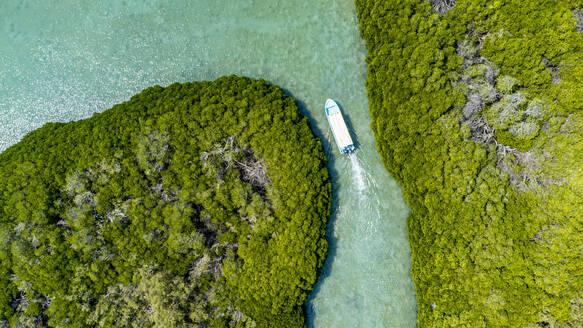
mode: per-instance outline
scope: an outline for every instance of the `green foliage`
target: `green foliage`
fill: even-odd
[[[404,189],[404,195],[412,210],[407,222],[412,253],[412,272],[417,291],[419,327],[576,327],[581,323],[580,306],[583,287],[581,246],[583,242],[583,207],[580,200],[583,184],[581,156],[583,145],[583,65],[580,59],[583,55],[580,11],[583,1],[509,1],[457,0],[454,8],[435,13],[436,1],[410,0],[400,1],[356,0],[361,33],[369,49],[367,86],[372,124],[379,151],[387,168]]]
[[[524,113],[524,106],[526,102],[526,98],[522,93],[518,92],[508,95],[504,95],[502,99],[491,107],[490,111],[486,113],[487,120],[493,128],[503,130],[507,129],[514,124],[522,120]]]
[[[64,124],[50,123],[30,133],[20,142],[0,154],[0,326],[8,323],[13,327],[300,327],[305,325],[303,305],[315,283],[326,254],[325,226],[330,209],[331,190],[323,148],[294,102],[277,87],[260,80],[231,76],[212,81],[150,87],[126,102],[86,120]]]
[[[505,93],[510,93],[516,90],[516,89],[518,85],[518,80],[512,76],[504,75],[503,76],[499,76],[496,82],[496,88],[501,91]]]

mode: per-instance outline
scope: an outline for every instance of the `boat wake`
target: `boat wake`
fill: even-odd
[[[410,279],[410,268],[407,264],[410,258],[404,221],[408,211],[399,194],[395,197],[391,192],[390,177],[382,167],[376,167],[362,148],[343,156],[337,156],[334,150],[334,156],[338,174],[338,207],[333,209],[332,220],[327,234],[329,246],[329,253],[318,284],[307,302],[308,318],[308,328],[333,327],[377,328],[384,327],[415,327],[415,321],[405,311],[415,311],[414,287]],[[391,290],[407,290],[405,294]]]
[[[348,155],[349,159],[350,158],[352,169],[353,182],[355,186],[357,191],[361,193],[367,189],[367,185],[366,180],[367,180],[366,173],[361,164],[355,152]]]

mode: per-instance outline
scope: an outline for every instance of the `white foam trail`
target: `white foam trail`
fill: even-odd
[[[354,182],[357,189],[360,193],[366,189],[365,174],[365,173],[355,153],[349,155],[352,165],[352,170]]]

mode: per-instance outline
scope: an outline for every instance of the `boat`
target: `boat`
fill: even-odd
[[[355,148],[349,132],[342,115],[341,111],[339,107],[335,101],[331,99],[327,99],[325,105],[325,109],[327,118],[334,137],[336,143],[341,154],[349,154],[354,152]]]

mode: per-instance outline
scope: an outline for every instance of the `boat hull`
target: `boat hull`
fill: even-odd
[[[328,99],[325,104],[326,116],[334,137],[336,143],[341,154],[347,154],[353,152],[355,149],[354,144],[351,137],[339,107],[336,102],[331,99]]]

